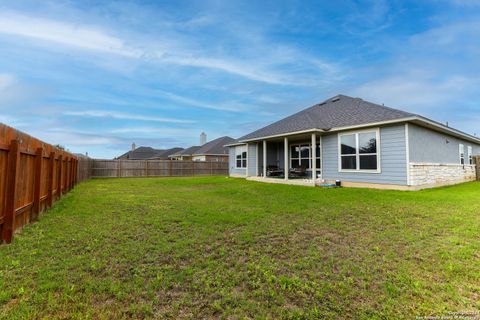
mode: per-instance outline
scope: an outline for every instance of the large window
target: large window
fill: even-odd
[[[247,150],[246,146],[237,146],[235,147],[236,163],[236,168],[246,168],[247,166]]]
[[[311,158],[312,154],[311,149],[311,144],[294,144],[290,146],[290,168],[300,168],[311,169],[312,167]],[[316,170],[320,170],[321,166],[320,155],[320,145],[317,141],[316,146]]]
[[[339,135],[339,169],[342,171],[379,171],[379,155],[377,143],[379,139],[379,134],[378,129],[374,131],[367,131],[343,134]]]
[[[465,153],[464,146],[463,144],[459,144],[459,154],[460,164],[465,164]]]
[[[467,149],[468,163],[471,165],[475,164],[473,162],[473,151],[471,146],[468,146]]]

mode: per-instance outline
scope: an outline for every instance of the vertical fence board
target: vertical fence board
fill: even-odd
[[[57,199],[60,199],[62,194],[62,180],[63,162],[62,155],[59,155],[58,160],[58,166],[57,171],[58,169],[57,180]]]
[[[51,152],[50,155],[48,163],[48,177],[47,182],[48,186],[47,195],[47,207],[50,208],[52,207],[53,201],[54,180],[55,160],[55,152]]]
[[[4,219],[2,231],[2,239],[7,243],[11,243],[15,226],[15,209],[16,195],[18,175],[20,160],[20,153],[18,140],[12,140],[9,148],[7,168],[6,191],[5,204],[4,215]]]
[[[35,169],[34,188],[33,209],[32,216],[32,220],[37,220],[38,216],[40,212],[40,201],[41,187],[42,169],[43,151],[43,147],[42,149],[41,147],[37,149],[35,157]]]

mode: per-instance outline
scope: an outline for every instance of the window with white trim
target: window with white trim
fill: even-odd
[[[290,144],[290,168],[299,168],[312,169],[311,155],[312,156],[311,144]],[[321,169],[321,163],[320,144],[317,140],[316,145],[316,169],[319,170]]]
[[[467,151],[468,163],[471,165],[475,164],[473,162],[473,151],[471,146],[468,146],[467,149]]]
[[[235,150],[236,168],[246,168],[247,166],[247,150],[246,146],[237,146],[236,145]]]
[[[464,146],[463,144],[459,144],[459,154],[460,164],[464,165],[465,163],[465,153]]]
[[[342,134],[339,135],[339,167],[341,171],[372,171],[379,172],[379,154],[378,149],[379,133],[378,129],[373,131],[366,131]]]

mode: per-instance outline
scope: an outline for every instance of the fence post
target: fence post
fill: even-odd
[[[213,161],[211,161],[210,163],[210,167],[211,171],[210,169],[210,175],[214,175],[213,172]]]
[[[57,199],[60,199],[62,195],[62,180],[63,162],[63,158],[61,153],[58,158],[58,165],[57,184]]]
[[[67,178],[68,184],[67,191],[69,191],[71,190],[72,182],[72,166],[73,162],[71,157],[69,157],[67,162],[68,174]]]
[[[121,177],[121,160],[118,160],[117,165],[117,177]]]
[[[13,237],[13,233],[15,228],[15,214],[16,190],[18,179],[18,171],[20,160],[20,155],[19,144],[18,140],[12,140],[10,144],[7,163],[6,195],[5,201],[4,220],[3,228],[2,233],[2,239],[7,243],[11,243]]]
[[[195,161],[192,161],[192,176],[195,176]]]
[[[148,176],[148,160],[145,160],[145,167],[144,168],[145,172],[145,176],[149,177]]]
[[[43,147],[42,149],[41,147],[37,149],[35,157],[35,169],[34,188],[33,211],[33,221],[37,220],[40,212],[40,199],[41,185],[42,171],[43,151]]]
[[[70,158],[70,166],[69,175],[70,179],[69,180],[69,190],[72,190],[73,186],[73,180],[74,164],[74,159],[72,158]]]
[[[74,161],[74,170],[73,177],[74,175],[73,185],[75,186],[77,183],[77,175],[78,161],[76,158]]]
[[[54,183],[53,176],[55,160],[55,153],[53,150],[50,154],[49,162],[48,177],[48,188],[47,205],[50,209],[52,207],[53,201],[53,187]]]

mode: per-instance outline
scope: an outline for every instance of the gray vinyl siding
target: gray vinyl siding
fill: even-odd
[[[419,163],[431,163],[454,164],[460,164],[459,149],[459,144],[463,144],[465,147],[465,160],[467,164],[467,147],[471,146],[473,150],[473,155],[480,155],[480,145],[454,137],[412,124],[409,124],[409,142],[410,162]]]
[[[323,179],[330,180],[340,180],[354,182],[407,185],[406,147],[405,130],[405,124],[385,127],[380,128],[380,153],[381,173],[349,172],[339,172],[338,167],[338,133],[322,136],[323,152]]]
[[[248,145],[247,156],[248,176],[255,176],[257,175],[256,168],[257,148],[257,144],[256,143],[252,143]]]
[[[236,162],[235,151],[235,147],[233,146],[234,147],[229,147],[229,171],[230,175],[241,175],[246,176],[246,169],[240,169],[236,168]]]

